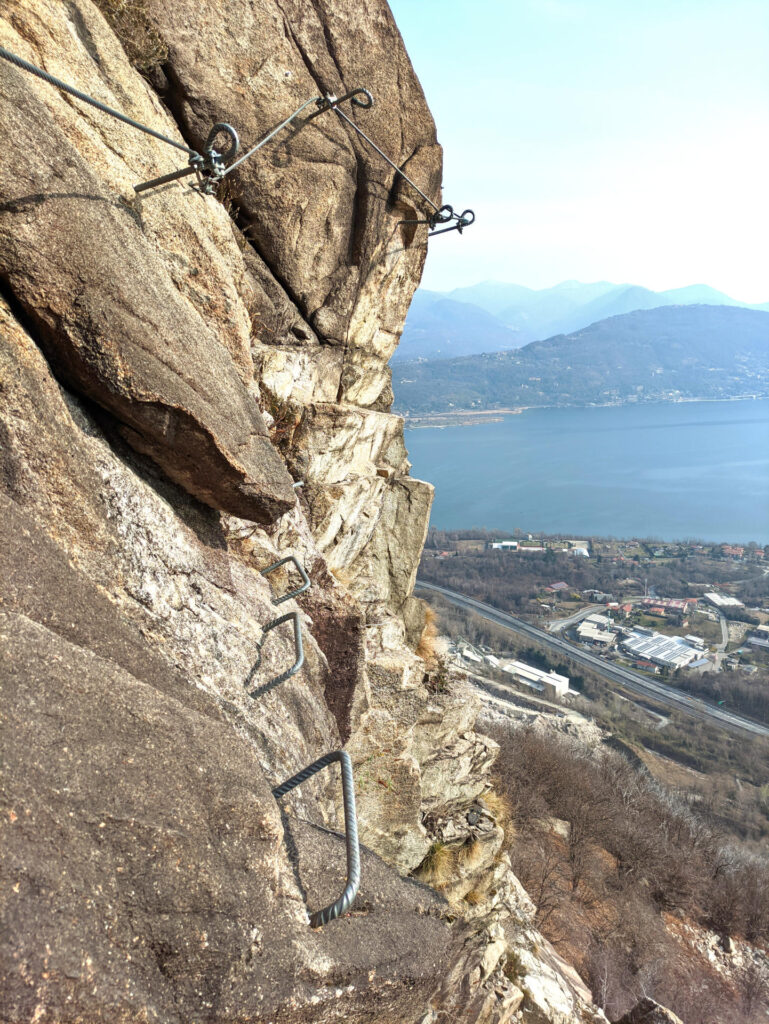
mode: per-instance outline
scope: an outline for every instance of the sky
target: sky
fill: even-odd
[[[543,289],[564,280],[628,282],[659,290],[704,282],[744,302],[769,302],[769,0],[388,0],[435,119],[444,154],[444,203],[475,209],[477,223],[460,235],[453,233],[431,240],[422,286],[441,291],[491,278]]]

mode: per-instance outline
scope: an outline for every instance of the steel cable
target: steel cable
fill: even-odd
[[[459,214],[455,213],[453,207],[447,204],[439,207],[353,120],[337,107],[336,112],[390,167],[414,189],[417,194],[433,209],[433,213],[424,220],[405,221],[404,223],[427,223],[432,230],[439,224],[443,224],[453,221],[457,222],[450,227],[445,227],[438,231],[431,230],[430,236],[441,234],[449,231],[456,230],[461,234],[464,228],[474,223],[475,215],[473,211],[468,209]]]
[[[166,136],[155,130],[112,108],[50,74],[42,69],[0,46],[0,57],[46,82],[105,113],[151,136],[192,156],[201,156],[198,152],[181,143]]]
[[[347,865],[347,880],[344,890],[338,899],[321,910],[313,913],[310,918],[311,927],[319,927],[347,912],[355,899],[360,883],[360,857],[352,766],[349,754],[341,749],[323,756],[272,790],[274,798],[278,799],[299,786],[324,768],[337,761],[340,763],[343,795]]]
[[[457,215],[450,205],[438,206],[340,107],[341,103],[351,99],[353,105],[368,109],[373,105],[373,97],[367,89],[357,88],[338,98],[332,95],[310,98],[238,159],[234,160],[239,148],[239,140],[236,130],[226,123],[217,123],[209,134],[204,154],[157,131],[116,110],[4,48],[0,46],[0,56],[10,63],[108,115],[185,153],[191,158],[189,166],[134,186],[137,193],[193,174],[197,176],[199,192],[213,195],[222,179],[269,142],[293,121],[308,107],[314,104],[319,108],[306,121],[332,109],[432,208],[433,213],[424,220],[406,221],[405,223],[425,223],[430,226],[430,236],[456,230],[460,232],[475,221],[475,215],[471,209]],[[214,149],[214,140],[222,132],[230,137],[230,148],[224,156]],[[456,221],[452,226],[436,231],[435,226]]]

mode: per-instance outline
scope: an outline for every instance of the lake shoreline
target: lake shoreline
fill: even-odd
[[[507,416],[518,415],[534,410],[554,410],[577,409],[582,410],[616,408],[634,408],[654,406],[674,406],[699,403],[728,404],[738,402],[759,402],[768,400],[769,396],[748,395],[725,398],[699,397],[689,397],[666,401],[620,402],[581,405],[573,404],[538,405],[478,410],[457,410],[450,412],[411,416],[401,413],[394,413],[404,418],[404,430],[433,429],[443,429],[447,427],[472,426],[494,422],[502,422]]]

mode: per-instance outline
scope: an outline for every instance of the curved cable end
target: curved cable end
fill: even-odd
[[[456,221],[451,226],[442,228],[438,230],[431,230],[427,237],[431,237],[456,230],[461,234],[464,228],[472,225],[475,221],[475,215],[473,210],[469,209],[465,210],[460,214],[455,213],[451,207],[442,207],[438,213],[442,213],[445,210],[451,210],[451,216],[438,219],[437,213],[432,220],[431,227],[435,224],[444,223],[450,220]]]
[[[374,99],[372,93],[367,89],[362,87],[353,90],[345,95],[339,102],[346,99],[351,99],[352,105],[367,109],[371,108],[374,104]],[[363,96],[363,99],[359,99],[358,96]]]
[[[429,217],[427,222],[432,230],[438,224],[447,223],[455,218],[453,207],[448,204],[444,204]]]
[[[457,230],[461,233],[464,227],[472,225],[476,220],[474,210],[468,209],[462,212],[457,218]]]
[[[309,120],[315,117],[319,114],[336,108],[344,102],[350,100],[353,105],[364,109],[368,109],[372,107],[374,103],[374,99],[372,93],[367,89],[362,87],[358,87],[337,98],[332,92],[315,100],[319,109],[308,118]]]

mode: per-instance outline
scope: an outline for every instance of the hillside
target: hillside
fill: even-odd
[[[630,284],[588,283],[565,281],[553,287],[537,290],[513,284],[490,281],[455,289],[447,293],[419,290],[408,314],[401,343],[392,361],[446,358],[507,349],[560,334],[572,333],[600,320],[632,311],[674,305],[724,305],[768,311],[769,305],[748,306],[707,285],[695,285],[659,292]],[[484,342],[483,331],[489,333]]]
[[[454,409],[504,408],[518,406],[581,405],[702,398],[721,399],[769,393],[769,313],[735,307],[698,305],[664,307],[633,312],[599,321],[582,330],[529,344],[513,352],[501,352],[434,362],[408,362],[397,366],[393,378],[397,409],[409,413],[443,412]]]
[[[444,297],[438,293],[417,292],[409,312],[403,340],[393,356],[392,362],[401,362],[408,359],[441,359],[517,348],[529,340],[516,331],[502,324],[495,316],[478,306]]]

